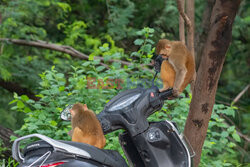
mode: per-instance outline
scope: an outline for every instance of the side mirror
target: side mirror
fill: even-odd
[[[71,104],[69,105],[62,111],[60,116],[62,120],[69,121],[71,120],[71,116],[70,109],[74,106]]]

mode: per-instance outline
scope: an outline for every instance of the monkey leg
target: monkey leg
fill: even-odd
[[[168,89],[169,87],[169,85],[167,81],[163,81],[163,88],[158,91],[162,92]]]
[[[106,140],[104,136],[104,135],[100,136],[96,136],[97,140],[95,141],[97,141],[95,145],[93,146],[100,148],[100,149],[104,148],[104,147],[106,144]]]
[[[186,88],[189,83],[191,84],[191,92],[193,92],[194,83],[196,78],[196,72],[191,70],[192,71],[188,70],[190,71],[186,71],[188,72],[186,73],[184,81],[179,90],[180,93]]]
[[[72,141],[76,142],[80,142],[84,143],[91,144],[91,140],[87,137],[86,136],[79,127],[75,127],[73,130],[72,139]]]
[[[176,69],[176,76],[174,84],[173,92],[174,96],[178,96],[179,95],[181,91],[180,90],[182,84],[183,84],[185,78],[186,72],[187,74],[187,69],[184,67]]]

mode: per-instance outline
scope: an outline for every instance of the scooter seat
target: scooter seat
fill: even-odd
[[[57,140],[60,142],[76,147],[83,150],[87,152],[91,155],[91,159],[100,163],[107,166],[118,167],[128,167],[127,163],[125,161],[121,155],[116,151],[112,150],[108,150],[100,149],[96,147],[92,146],[88,144],[81,143],[69,141],[65,141]],[[29,156],[32,151],[33,153],[31,154],[34,154],[34,151],[38,151],[40,155],[41,152],[39,151],[42,149],[53,150],[53,147],[45,141],[40,140],[27,145],[23,151],[23,155],[25,156]]]

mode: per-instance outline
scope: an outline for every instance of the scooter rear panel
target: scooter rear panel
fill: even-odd
[[[120,143],[121,143],[125,153],[128,155],[129,159],[130,166],[134,166],[157,167],[187,167],[191,166],[190,158],[189,153],[186,147],[182,141],[179,135],[176,131],[174,126],[165,121],[161,121],[163,122],[150,123],[150,127],[144,132],[136,136],[131,138],[129,134],[127,133],[120,135]]]

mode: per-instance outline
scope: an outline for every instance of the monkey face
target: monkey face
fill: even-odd
[[[165,58],[169,57],[171,50],[171,46],[167,44],[168,45],[164,45],[166,46],[160,50],[159,54],[162,55],[163,58]]]

